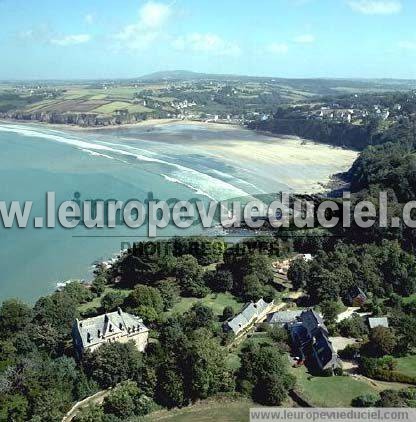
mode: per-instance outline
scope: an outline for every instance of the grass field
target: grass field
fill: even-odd
[[[413,303],[411,302],[416,302],[416,294],[413,294],[408,297],[404,297],[403,299],[403,303],[406,304]]]
[[[236,313],[242,308],[243,304],[239,302],[229,293],[217,293],[219,294],[212,293],[201,299],[195,298],[182,298],[171,310],[166,313],[167,316],[172,315],[178,315],[182,314],[190,309],[194,304],[199,302],[206,306],[210,307],[216,315],[222,315],[223,309],[227,306],[231,306]]]
[[[416,355],[411,355],[409,356],[404,357],[400,358],[394,360],[396,360],[398,364],[397,369],[398,371],[410,376],[416,376]]]
[[[140,113],[151,112],[152,110],[139,104],[132,104],[127,102],[117,101],[113,101],[113,102],[100,106],[94,109],[93,112],[101,113],[106,114],[113,114],[116,110],[127,109],[131,113]]]
[[[348,376],[318,377],[313,377],[308,374],[304,366],[303,366],[298,368],[291,368],[292,372],[296,377],[298,390],[305,399],[313,405],[317,407],[347,407],[351,406],[351,401],[356,397],[363,394],[377,394],[378,390],[367,382],[363,380],[358,380]]]
[[[162,411],[146,416],[144,420],[149,422],[158,421],[183,422],[193,422],[197,421],[206,422],[247,422],[249,419],[249,408],[255,406],[254,403],[247,399],[242,398],[237,400],[223,399],[212,400],[214,399],[206,400],[186,408],[169,411]]]

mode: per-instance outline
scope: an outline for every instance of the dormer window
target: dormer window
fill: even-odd
[[[91,335],[90,333],[87,333],[87,342],[90,343],[91,341],[92,336]]]
[[[123,326],[122,323],[119,323],[119,329],[122,330],[123,330]]]

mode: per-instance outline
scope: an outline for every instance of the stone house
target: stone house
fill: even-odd
[[[123,312],[119,307],[117,311],[82,320],[77,319],[74,323],[72,331],[72,335],[75,351],[78,357],[82,357],[83,353],[87,350],[94,351],[100,346],[105,343],[117,342],[124,343],[130,341],[134,342],[139,351],[144,351],[147,345],[149,330],[144,324],[141,318],[131,314]]]

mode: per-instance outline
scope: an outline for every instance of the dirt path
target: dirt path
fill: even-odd
[[[100,391],[93,395],[88,397],[83,400],[76,403],[67,413],[64,417],[63,416],[62,422],[68,422],[72,420],[78,413],[82,408],[86,407],[91,404],[101,404],[104,400],[104,398],[108,395],[111,390],[111,388],[109,389]]]

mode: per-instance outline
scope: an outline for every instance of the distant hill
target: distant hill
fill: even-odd
[[[214,74],[202,73],[184,70],[174,70],[170,71],[162,71],[156,72],[139,77],[138,80],[143,81],[153,81],[170,80],[174,81],[191,80],[255,80],[269,80],[274,78],[267,77],[247,76],[242,75],[220,74]]]
[[[216,74],[202,73],[185,70],[173,70],[171,71],[160,71],[145,75],[135,79],[144,82],[169,81],[199,81],[204,80],[227,81],[238,81],[245,82],[249,81],[264,82],[270,82],[290,86],[295,89],[302,89],[311,92],[316,92],[323,93],[328,90],[338,90],[341,92],[345,92],[349,90],[361,90],[380,91],[391,90],[391,91],[412,89],[416,88],[416,80],[390,79],[359,79],[337,78],[287,78],[254,76],[227,74]]]

